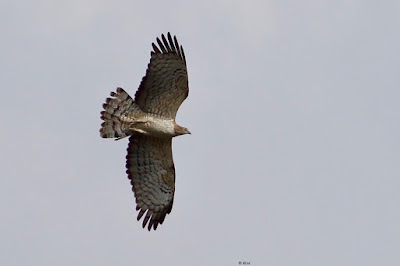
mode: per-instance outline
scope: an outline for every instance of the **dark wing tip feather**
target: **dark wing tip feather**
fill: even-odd
[[[170,33],[168,32],[167,36],[169,44],[173,52],[177,52],[176,48],[173,41]]]
[[[178,55],[182,58],[182,56],[179,44],[177,40],[176,36],[174,36],[174,42],[176,49]]]
[[[154,213],[154,212],[148,209],[141,209],[137,205],[137,209],[139,209],[140,210],[137,217],[138,222],[144,215],[144,218],[142,222],[142,228],[146,228],[145,227],[150,231],[152,227],[155,231],[157,229],[158,225],[163,223],[167,214],[170,213],[171,209],[172,208],[168,208],[167,211],[158,212]]]
[[[163,41],[163,43],[166,48],[168,52],[168,53],[172,52],[172,50],[167,40],[166,39],[164,34],[162,34],[161,37]]]
[[[153,220],[150,220],[149,224],[148,225],[148,229],[150,232],[152,225],[153,227]]]
[[[158,48],[153,42],[152,44],[152,48],[153,46],[154,53],[161,53],[161,52]]]
[[[141,209],[138,214],[137,219],[139,221],[141,219],[145,212],[145,210]]]
[[[163,53],[167,53],[167,51],[163,44],[159,38],[156,38],[156,40],[159,46]]]
[[[184,60],[185,63],[186,61],[184,50],[182,46],[180,46],[180,48],[183,60]]]
[[[163,53],[163,54],[174,53],[176,54],[186,62],[185,56],[184,54],[183,47],[179,44],[177,39],[175,35],[174,34],[173,38],[169,31],[166,35],[162,34],[161,35],[161,40],[160,38],[156,38],[156,43],[158,44],[152,43],[152,45],[153,51],[151,51],[151,55]]]
[[[148,210],[144,219],[143,220],[142,227],[144,228],[146,225],[151,216],[151,212],[152,211]]]

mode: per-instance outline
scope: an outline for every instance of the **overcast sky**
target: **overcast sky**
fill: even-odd
[[[242,262],[258,265],[290,266],[295,265],[400,265],[400,103],[400,33],[400,2],[347,0],[325,1],[148,1],[6,1],[0,3],[0,82],[2,89],[0,136],[0,265],[200,265],[238,265]],[[134,196],[125,172],[126,139],[117,142],[99,137],[101,105],[110,92],[120,85],[133,96],[149,62],[152,41],[161,34],[169,31],[176,36],[186,52],[190,92],[178,113],[177,123],[190,129],[192,134],[173,139],[173,150],[176,172],[176,191],[173,209],[156,231],[145,231],[136,219]]]

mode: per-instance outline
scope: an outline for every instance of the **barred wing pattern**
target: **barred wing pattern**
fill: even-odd
[[[189,90],[188,85],[188,78],[187,74],[186,61],[183,48],[178,43],[176,37],[172,38],[169,32],[166,39],[164,35],[161,35],[161,40],[157,37],[158,48],[153,42],[153,51],[151,53],[151,59],[146,74],[143,78],[135,97],[135,101],[143,111],[160,115],[161,117],[173,119],[176,117],[177,110],[188,95]]]
[[[148,231],[152,228],[156,229],[158,225],[163,223],[166,215],[171,212],[173,203],[175,183],[175,172],[171,149],[172,138],[157,138],[136,133],[130,137],[129,142],[126,167],[127,167],[127,173],[133,187],[132,189],[136,197],[136,208],[139,212],[137,219],[139,221],[146,212],[142,226],[145,227],[148,222]]]

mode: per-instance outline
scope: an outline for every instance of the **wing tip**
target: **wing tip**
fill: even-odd
[[[161,40],[158,36],[156,39],[157,46],[153,41],[152,45],[153,51],[151,51],[151,57],[155,54],[163,54],[174,53],[176,54],[186,62],[185,56],[184,54],[183,47],[179,44],[175,34],[172,38],[172,36],[170,32],[168,32],[167,31],[166,38],[164,34],[161,34]]]
[[[139,211],[137,218],[137,222],[138,220],[139,222],[144,215],[144,218],[142,222],[142,228],[146,228],[146,225],[149,232],[151,229],[156,230],[159,224],[162,224],[166,216],[167,212],[157,212],[155,213],[149,209],[142,209],[138,206],[137,205],[136,210],[140,210]]]

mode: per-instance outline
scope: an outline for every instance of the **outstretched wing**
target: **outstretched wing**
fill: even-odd
[[[148,230],[157,228],[158,224],[162,224],[165,218],[166,214],[170,213],[172,209],[175,186],[175,172],[172,154],[172,138],[156,138],[136,133],[130,137],[129,142],[126,167],[128,176],[131,181],[136,199],[136,210],[140,210],[137,218],[138,222],[146,212],[143,222],[143,229],[148,223]]]
[[[188,84],[188,80],[185,56],[182,46],[179,46],[175,35],[173,40],[169,32],[167,35],[168,41],[163,34],[161,37],[162,41],[157,37],[158,46],[152,44],[154,51],[151,52],[151,57],[146,74],[143,78],[135,97],[135,101],[143,111],[159,115],[166,118],[174,119],[178,109],[187,96],[189,91]]]

